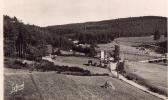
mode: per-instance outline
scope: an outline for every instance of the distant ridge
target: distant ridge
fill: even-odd
[[[57,26],[62,26],[69,25],[78,24],[91,23],[103,22],[110,21],[119,20],[123,20],[128,19],[126,20],[132,19],[136,19],[147,18],[145,19],[149,18],[149,19],[153,18],[160,19],[158,18],[162,19],[166,19],[167,21],[167,17],[161,16],[141,16],[137,17],[131,17],[119,18],[109,19],[105,20],[93,21],[80,22],[76,23],[75,22],[73,23],[64,24],[56,25],[51,25],[43,27],[43,28]]]
[[[157,16],[142,16],[140,17],[134,17],[122,18],[110,20],[97,21],[92,22],[78,23],[69,24],[61,25],[57,25],[45,27],[44,28],[53,33],[61,35],[74,36],[74,34],[81,33],[93,33],[91,34],[97,33],[101,33],[105,34],[107,33],[114,34],[118,33],[119,35],[123,37],[128,36],[145,36],[153,34],[156,30],[158,30],[160,34],[165,34],[167,31],[167,17]]]

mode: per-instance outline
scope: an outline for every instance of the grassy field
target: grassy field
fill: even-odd
[[[129,61],[129,65],[126,69],[126,72],[128,77],[133,79],[134,81],[138,81],[138,83],[139,83],[146,86],[152,91],[157,92],[161,94],[167,95],[168,94],[167,90],[168,92],[167,86],[168,88],[167,81],[167,67],[163,65],[155,64],[143,63],[139,63],[136,61],[140,61],[152,59],[161,57],[162,55],[155,52],[149,49],[150,55],[138,55],[138,49],[135,49],[137,48],[132,46],[144,43],[149,43],[153,42],[164,41],[166,38],[162,36],[158,41],[154,41],[152,36],[147,36],[149,37],[128,37],[118,38],[113,41],[116,41],[111,43],[105,44],[99,44],[99,50],[113,50],[114,48],[114,46],[117,42],[120,46],[120,56],[123,60],[124,59],[131,61],[130,63]],[[134,61],[136,62],[131,62]]]
[[[75,99],[84,100],[91,100],[89,99],[96,100],[111,100],[112,97],[115,100],[159,100],[158,98],[153,96],[134,87],[122,81],[117,79],[110,76],[79,76],[62,74],[58,74],[54,71],[46,72],[38,72],[32,71],[31,73],[25,70],[23,74],[22,70],[16,69],[5,68],[5,74],[4,76],[5,80],[4,79],[5,87],[4,85],[5,92],[4,90],[5,95],[4,96],[5,100],[58,100],[66,100],[64,99],[73,100],[77,100]],[[94,62],[98,62],[98,60],[96,59],[84,57],[67,57],[57,56],[56,60],[54,62],[59,65],[63,65],[74,66],[89,70],[93,73],[104,74],[104,73],[108,73],[110,72],[106,69],[98,67],[83,65],[87,63],[89,59],[93,60]],[[24,81],[24,88],[23,90],[12,93],[10,92],[14,89],[11,88],[17,84],[22,84]],[[100,87],[107,81],[110,81],[116,89],[110,88],[104,88]],[[133,71],[130,68],[126,71]],[[155,69],[159,72],[160,70]],[[151,75],[149,75],[149,80]],[[158,76],[158,80],[159,78],[161,76]],[[159,81],[165,81],[163,80],[165,79],[161,80]],[[163,84],[161,83],[160,87]],[[153,78],[155,78],[154,75]],[[147,74],[142,74],[145,75]],[[13,86],[11,85],[14,84]]]
[[[148,43],[162,41],[166,40],[166,38],[162,36],[160,39],[161,40],[155,41],[154,41],[152,36],[147,36],[145,37],[124,37],[115,39],[113,42],[105,44],[98,44],[99,48],[95,49],[100,52],[101,50],[105,50],[110,51],[114,50],[114,45],[116,45],[116,43],[120,45],[120,56],[122,59],[126,59],[132,61],[138,61],[152,59],[161,57],[162,55],[155,52],[151,49],[148,49],[149,54],[145,54],[147,55],[143,54],[142,56],[142,52],[141,52],[135,47],[132,46],[135,45],[133,46],[138,45],[144,43]]]
[[[140,61],[152,59],[159,58],[159,57],[152,56],[148,56],[144,55],[145,56],[135,54],[125,53],[121,53],[120,56],[121,58],[126,60],[133,61]]]
[[[4,90],[4,96],[5,100],[66,100],[77,100],[75,99],[82,100],[112,100],[110,99],[117,100],[161,100],[126,83],[125,82],[109,76],[77,76],[73,75],[59,74],[53,71],[47,72],[38,72],[32,71],[31,74],[28,70],[20,69],[15,69],[5,68],[4,83],[5,83]],[[167,94],[167,75],[166,77],[167,71],[167,67],[162,65],[154,64],[143,63],[133,62],[129,62],[125,70],[127,74],[136,79],[136,81],[143,82],[143,85],[147,86],[155,91],[159,91],[159,93],[163,94]],[[103,68],[92,66],[87,66],[88,60],[91,60],[99,64],[99,60],[97,59],[85,57],[61,56],[57,56],[53,63],[56,65],[74,67],[78,67],[83,69],[88,70],[92,73],[97,74],[109,74],[108,70]],[[128,58],[128,60],[133,61],[152,59],[152,57],[144,56],[136,56],[137,49],[128,45],[121,44],[121,51],[124,51],[134,53],[134,54],[121,54],[121,58]],[[114,43],[109,43],[107,44],[99,44],[99,50],[104,49],[110,50],[114,48]],[[18,84],[22,84],[24,81],[24,89],[13,93],[10,92],[15,88],[12,87]],[[114,85],[115,89],[109,88],[104,88],[100,87],[107,81],[110,81]],[[13,65],[9,63],[8,65]],[[133,39],[132,41],[136,40]]]
[[[137,37],[123,37],[115,39],[115,41],[119,42],[120,44],[127,45],[133,45],[141,43],[145,43],[158,42],[164,41],[168,38],[166,38],[162,35],[160,39],[156,41],[157,40],[153,40],[153,36]]]
[[[161,54],[157,54],[153,52],[149,52],[152,54],[148,55],[140,55],[138,49],[137,49],[134,47],[133,47],[126,45],[120,45],[120,55],[121,59],[124,59],[132,61],[139,61],[152,59],[161,57]],[[106,50],[112,52],[110,51],[114,50],[114,45],[113,47],[114,43],[109,43],[107,44],[100,44],[98,49],[97,49],[100,53],[100,50]],[[108,48],[105,48],[106,47]]]
[[[82,57],[74,57],[72,56],[68,57],[64,56],[66,57],[62,56],[57,56],[55,60],[54,61],[55,64],[57,65],[61,65],[74,66],[82,68],[86,70],[88,70],[93,73],[96,74],[96,73],[101,74],[108,73],[110,72],[106,69],[98,67],[93,66],[89,66],[85,65],[88,63],[88,60],[93,60],[91,61],[95,62],[99,64],[99,60],[94,58]]]
[[[25,74],[21,73],[23,74],[14,74],[4,75],[4,100],[43,100],[40,97],[39,91],[38,91],[36,87],[33,83],[31,78],[29,74]],[[16,92],[11,93],[13,89],[12,88],[16,87],[16,84],[20,85],[20,83],[21,85],[23,81],[24,83],[24,89]],[[14,86],[11,85],[14,84]]]
[[[167,75],[167,66],[155,64],[147,63],[130,62],[129,61],[126,65],[125,70],[128,77],[131,78],[141,84],[146,86],[151,90],[158,93],[166,95],[168,95],[168,86],[167,82],[168,84]]]
[[[85,76],[79,76],[65,75],[57,74],[54,72],[35,72],[37,73],[25,74],[10,74],[6,73],[4,77],[5,77],[4,83],[5,83],[4,90],[5,95],[4,100],[113,100],[161,100],[157,98],[130,85],[120,80],[107,76],[91,76],[93,77]],[[12,84],[11,82],[19,84],[21,84],[24,80],[24,88],[22,91],[18,91],[14,93],[10,94],[10,93],[12,89]],[[104,88],[100,87],[107,81],[109,81],[114,85],[115,89],[109,88]]]

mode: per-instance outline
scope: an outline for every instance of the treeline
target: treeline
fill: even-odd
[[[160,47],[160,49],[159,47],[156,51],[160,53],[167,53],[168,51],[167,46],[168,48],[167,39],[166,41],[160,42],[156,44],[156,45]]]
[[[76,46],[75,45],[72,49],[75,51],[80,52],[85,54],[85,56],[92,57],[96,56],[97,53],[95,48],[97,45],[93,43],[88,47]]]
[[[5,56],[17,56],[22,57],[26,55],[37,56],[43,56],[45,53],[46,45],[50,44],[51,45],[54,47],[56,47],[66,49],[70,49],[73,47],[73,43],[66,38],[67,37],[60,36],[56,34],[50,32],[40,27],[33,25],[25,24],[21,21],[16,18],[17,17],[12,17],[12,18],[6,15],[4,15],[4,23],[3,27],[4,31],[4,52]]]
[[[107,43],[118,37],[140,36],[145,36],[154,34],[157,29],[157,34],[166,34],[167,30],[167,18],[163,17],[150,16],[144,17],[126,18],[113,20],[109,20],[97,22],[91,22],[74,24],[62,25],[45,27],[41,27],[34,25],[25,24],[20,20],[15,17],[10,17],[6,15],[4,15],[4,21],[3,25],[4,31],[4,52],[5,56],[17,56],[22,57],[26,55],[39,56],[43,56],[45,53],[46,49],[46,45],[50,44],[54,47],[68,50],[72,49],[76,49],[79,51],[83,51],[78,49],[80,48],[76,48],[69,38],[73,40],[79,40],[79,43],[85,44],[86,43],[90,44]],[[84,52],[87,51],[92,51],[90,50],[84,50]]]
[[[96,22],[90,22],[73,24],[61,25],[52,26],[44,27],[46,29],[51,32],[59,35],[63,35],[71,38],[78,39],[82,37],[83,41],[89,41],[88,38],[83,38],[86,37],[91,37],[98,43],[102,43],[103,40],[107,37],[106,41],[111,39],[112,36],[112,39],[119,36],[120,37],[129,37],[142,36],[146,36],[153,35],[156,30],[160,33],[158,34],[166,34],[167,30],[167,19],[166,17],[152,16],[145,16],[143,17],[136,17],[124,18],[112,20],[108,20]],[[97,36],[94,39],[93,37]],[[82,34],[83,36],[80,35]],[[109,37],[110,35],[110,39]]]
[[[108,33],[109,34],[96,33],[98,34],[90,33],[83,34],[81,33],[76,33],[75,36],[71,36],[72,39],[76,39],[80,41],[78,42],[84,44],[86,43],[89,44],[96,43],[94,44],[103,43],[108,43],[114,40],[115,37],[116,39],[117,35],[116,34],[112,34]]]

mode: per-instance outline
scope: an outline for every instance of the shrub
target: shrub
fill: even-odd
[[[22,61],[20,60],[16,60],[15,59],[14,64],[20,65],[23,65]]]
[[[7,60],[4,62],[4,66],[8,68],[19,69],[23,68],[24,67],[26,66],[21,62],[23,61],[20,60]]]
[[[124,62],[120,62],[118,63],[117,64],[117,69],[119,73],[125,73],[124,66]]]
[[[97,66],[97,65],[96,61],[94,64],[93,62],[93,66]]]
[[[88,60],[88,65],[92,65],[93,61],[92,63],[92,60]]]
[[[36,65],[35,69],[43,71],[47,71],[54,70],[54,65],[55,67],[54,63],[44,60],[43,60],[39,62],[40,63]]]
[[[82,68],[77,67],[73,67],[63,66],[55,65],[53,64],[55,63],[51,62],[45,60],[40,61],[42,62],[38,62],[40,63],[36,65],[34,70],[43,71],[57,71],[58,73],[62,73],[63,72],[68,74],[77,75],[91,75],[90,71],[82,69]]]

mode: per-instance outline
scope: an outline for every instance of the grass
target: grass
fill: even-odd
[[[124,74],[126,78],[135,82],[148,88],[149,90],[154,92],[157,93],[167,96],[168,96],[168,95],[167,91],[166,91],[162,89],[157,87],[149,82],[143,78],[135,74],[130,73],[126,73]]]
[[[66,66],[72,67],[75,66],[83,69],[86,70],[90,71],[91,73],[98,74],[105,74],[110,72],[106,69],[94,66],[89,66],[85,65],[88,63],[88,60],[93,60],[91,61],[99,63],[99,60],[94,58],[82,57],[73,57],[75,56],[67,57],[57,56],[57,57],[54,61],[54,63],[55,65]]]
[[[167,67],[165,66],[155,64],[143,63],[134,62],[130,62],[125,65],[125,73],[122,74],[126,77],[126,78],[134,81],[140,84],[145,86],[150,90],[157,93],[168,96],[167,86],[168,88],[167,81],[168,83],[167,78]]]
[[[73,66],[73,67],[64,66],[63,64],[63,66],[55,65],[54,64],[54,63],[47,61],[44,60],[40,62],[40,64],[35,67],[37,70],[46,71],[56,71],[58,73],[62,73],[66,74],[64,73],[71,75],[78,75],[87,76],[85,75],[90,76],[91,74],[91,72],[87,70],[85,70],[81,68]]]
[[[139,44],[144,43],[158,42],[164,41],[167,39],[162,35],[160,39],[156,41],[157,40],[153,40],[153,36],[137,37],[123,37],[115,39],[115,41],[117,41],[122,44],[125,45],[130,45],[128,46],[133,45],[141,43]]]
[[[54,72],[39,72],[37,73],[25,74],[19,75],[15,74],[11,75],[5,75],[5,87],[4,85],[5,92],[4,90],[5,96],[5,100],[9,100],[12,98],[20,97],[21,99],[22,100],[78,100],[95,100],[99,99],[104,100],[112,100],[110,99],[117,100],[161,100],[157,98],[130,85],[120,80],[116,79],[106,76],[91,76],[93,77],[87,76],[81,76],[65,75],[57,74]],[[23,91],[22,92],[18,92],[18,94],[16,97],[9,94],[9,92],[11,89],[11,85],[10,81],[18,83],[22,81],[25,81],[25,87]],[[115,86],[115,90],[111,88],[104,88],[100,87],[107,81],[111,81],[114,86]],[[15,100],[17,99],[13,99],[11,100]]]
[[[4,100],[41,100],[40,95],[33,83],[30,77],[28,77],[30,76],[25,74],[19,75],[15,74],[17,75],[4,75]],[[10,93],[12,90],[12,84],[22,84],[23,80],[25,85],[23,90],[17,92],[11,93]]]
[[[154,49],[148,49],[150,54],[148,55],[139,55],[141,52],[134,46],[139,45],[143,43],[148,43],[146,44],[154,42],[163,41],[167,39],[162,36],[160,39],[161,40],[155,41],[154,41],[152,36],[147,36],[145,37],[124,37],[118,38],[113,41],[116,41],[114,42],[109,43],[105,44],[98,44],[99,48],[95,49],[98,51],[102,50],[106,50],[110,52],[113,50],[114,50],[114,45],[116,45],[116,43],[115,42],[117,42],[120,46],[120,56],[122,59],[126,59],[132,61],[138,61],[152,59],[157,58],[162,56],[162,55],[157,53],[152,50]]]
[[[126,60],[133,61],[142,61],[144,60],[155,59],[159,57],[151,56],[147,56],[143,55],[145,56],[134,54],[126,53],[122,53],[121,52],[120,57]]]
[[[91,74],[91,76],[86,76],[76,75],[77,73],[81,71],[80,67],[77,68],[78,69],[77,71],[76,67],[70,66],[65,68],[65,66],[54,66],[50,63],[49,62],[49,66],[58,67],[63,70],[61,75],[54,71],[41,72],[23,73],[17,73],[11,74],[5,73],[4,87],[5,91],[4,90],[5,100],[49,100],[47,99],[66,100],[64,99],[73,100],[79,99],[86,100],[94,99],[111,100],[113,97],[113,100],[142,100],[140,99],[147,100],[151,99],[154,100],[159,100],[159,99],[132,86],[120,80],[107,76],[107,74],[103,72],[105,74],[101,74],[102,72],[102,68],[82,65],[83,68],[88,66],[89,71],[91,71],[95,69],[100,72],[96,74]],[[63,64],[64,61],[67,64],[72,63],[72,65],[76,64],[80,65],[87,62],[85,62],[89,58],[83,58],[79,59],[79,57],[69,57],[59,58],[59,56],[58,55],[57,60]],[[23,80],[25,83],[25,87],[23,91],[19,91],[13,94],[10,94],[12,83],[16,83],[21,84],[22,82]],[[114,86],[115,86],[115,90],[108,88],[107,89],[100,87],[107,81],[111,81]],[[77,62],[73,60],[77,59],[78,59]],[[74,77],[73,73],[76,73]],[[70,71],[70,75],[68,74]]]
[[[32,71],[30,72],[35,71],[45,72],[48,71],[54,71],[60,74],[74,75],[83,76],[108,76],[109,74],[105,72],[106,73],[99,73],[98,71],[98,73],[88,70],[93,68],[89,68],[90,67],[92,66],[86,66],[87,68],[83,67],[86,65],[83,65],[81,64],[82,62],[83,61],[84,64],[83,58],[81,61],[77,60],[79,61],[77,65],[70,63],[72,60],[72,59],[75,60],[73,59],[79,59],[79,57],[61,57],[63,56],[59,56],[59,57],[56,58],[58,59],[60,57],[63,61],[63,62],[60,63],[62,64],[55,64],[52,62],[46,61],[48,60],[43,60],[39,62],[36,62],[33,67],[33,65],[29,65],[25,66],[21,63],[22,62],[11,58],[6,58],[5,65],[6,69],[5,67],[5,72],[19,73],[23,73],[27,71],[27,72]],[[64,62],[65,59],[67,61],[65,62],[70,62],[68,63],[62,63]],[[84,59],[86,60],[85,57]],[[82,68],[81,65],[83,66]],[[82,57],[80,57],[81,59]],[[70,59],[68,58],[72,58]],[[6,67],[7,66],[9,67]]]

